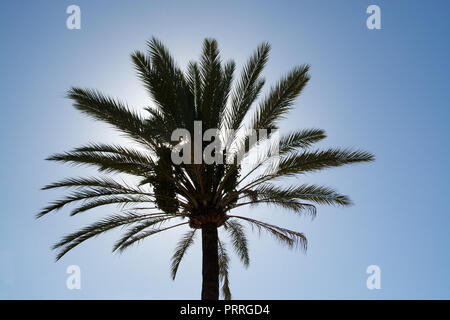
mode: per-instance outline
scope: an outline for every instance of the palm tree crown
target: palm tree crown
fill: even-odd
[[[229,234],[233,248],[246,267],[249,263],[247,240],[242,221],[259,230],[263,230],[290,247],[298,246],[306,251],[307,239],[301,233],[247,217],[229,214],[234,208],[259,204],[270,204],[301,213],[317,214],[315,204],[348,206],[351,202],[348,197],[328,187],[308,184],[285,186],[274,184],[277,180],[327,168],[360,162],[372,161],[375,156],[365,151],[335,148],[324,150],[311,149],[312,144],[325,138],[325,131],[318,129],[305,129],[291,132],[280,137],[275,149],[270,140],[278,127],[278,123],[289,111],[309,80],[308,65],[296,66],[274,86],[256,107],[251,108],[259,96],[265,82],[261,75],[268,58],[270,47],[266,42],[259,45],[244,67],[239,78],[233,86],[234,61],[222,62],[216,40],[205,38],[199,62],[190,62],[184,73],[176,64],[166,48],[161,42],[154,38],[148,42],[148,52],[135,51],[131,56],[138,74],[155,105],[145,109],[147,116],[143,116],[119,101],[95,90],[76,88],[69,89],[68,97],[74,101],[74,107],[92,118],[108,123],[132,140],[136,146],[123,146],[114,144],[90,143],[67,152],[50,156],[48,160],[93,166],[105,174],[118,173],[138,177],[138,183],[126,183],[108,176],[71,178],[47,185],[42,189],[69,188],[73,191],[62,199],[53,202],[39,213],[40,217],[74,203],[73,215],[98,207],[113,204],[120,205],[122,209],[119,214],[112,214],[78,231],[63,237],[53,248],[58,249],[57,260],[86,240],[118,227],[126,227],[124,234],[114,245],[113,251],[121,251],[151,235],[187,224],[190,230],[181,236],[172,258],[171,273],[174,279],[184,254],[194,242],[197,230],[202,232],[203,268],[202,299],[218,299],[220,282],[225,299],[231,298],[228,276],[229,257],[225,245],[218,237],[218,228],[222,227]],[[194,136],[196,121],[201,123],[202,134],[209,129],[216,129],[222,139],[217,139],[220,153],[233,161],[211,163],[189,163],[173,164],[172,155],[182,143],[178,140],[173,141],[172,133],[181,127]],[[244,166],[243,162],[257,146],[268,145],[252,165]],[[247,131],[267,129],[267,136],[258,136],[257,143],[251,143]],[[188,143],[188,152],[194,154],[194,144]]]

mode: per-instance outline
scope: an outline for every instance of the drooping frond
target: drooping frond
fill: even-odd
[[[328,187],[322,186],[304,184],[299,186],[281,187],[267,183],[263,183],[251,190],[245,190],[241,191],[245,198],[249,198],[250,201],[236,204],[234,207],[239,207],[245,205],[253,205],[263,203],[279,205],[285,208],[290,209],[296,212],[305,212],[309,214],[314,218],[317,211],[316,207],[312,204],[300,202],[299,200],[304,200],[313,202],[318,204],[348,206],[352,204],[348,196],[342,195],[333,189]]]
[[[248,245],[248,241],[244,231],[243,226],[239,222],[235,221],[227,221],[224,225],[228,233],[231,238],[233,247],[236,253],[246,268],[248,267],[250,259],[249,258]]]
[[[295,247],[299,247],[306,252],[307,246],[307,240],[303,233],[298,232],[283,228],[270,224],[257,220],[246,217],[240,216],[230,215],[229,218],[236,218],[244,220],[248,222],[252,227],[256,227],[259,232],[263,229],[269,233],[277,240],[291,248]]]
[[[145,150],[145,152],[132,148],[123,146],[116,144],[94,143],[89,143],[85,145],[74,149],[73,152],[85,152],[108,153],[120,155],[133,160],[138,163],[146,163],[153,164],[153,158],[148,155],[149,150]],[[154,150],[152,150],[152,154],[154,154]]]
[[[175,279],[177,271],[182,260],[189,247],[193,246],[195,234],[197,229],[193,229],[184,234],[178,243],[174,253],[171,260],[171,275],[173,280]]]
[[[113,189],[129,191],[134,189],[125,184],[122,184],[111,178],[105,177],[95,178],[97,177],[91,177],[89,178],[69,178],[58,181],[47,185],[42,188],[42,190],[45,190],[57,188],[74,188],[99,187]]]
[[[225,300],[231,300],[232,297],[231,292],[229,286],[229,261],[230,261],[225,245],[222,241],[218,240],[218,249],[219,271],[219,278],[221,283],[222,281],[222,294]]]
[[[98,235],[105,232],[124,225],[141,221],[148,219],[152,219],[150,215],[143,215],[133,214],[129,213],[129,214],[116,215],[112,215],[102,219],[88,226],[77,232],[68,235],[64,237],[57,243],[53,247],[53,249],[60,249],[60,251],[57,255],[56,260],[58,260],[63,256],[69,251],[75,247],[88,239]]]
[[[76,165],[91,165],[97,167],[100,172],[113,173],[125,173],[133,175],[140,175],[147,172],[151,172],[153,169],[153,165],[148,162],[141,162],[137,159],[131,158],[127,156],[119,154],[95,152],[67,152],[55,154],[47,158],[46,160],[70,163]]]
[[[160,229],[153,229],[145,231],[145,230],[130,237],[128,240],[121,244],[121,245],[118,249],[121,251],[123,251],[132,245],[143,240],[148,237],[157,233],[164,231],[184,225],[188,224],[190,222],[184,222],[178,224],[167,227]]]
[[[153,202],[152,194],[148,193],[136,188],[128,188],[124,187],[120,189],[114,188],[90,187],[88,188],[74,191],[67,196],[59,200],[54,201],[48,206],[43,209],[38,213],[37,217],[40,217],[53,211],[58,210],[71,203],[79,201],[91,201],[93,202],[83,204],[80,208],[84,209],[75,209],[72,213],[72,215],[85,210],[100,206],[105,204],[118,203],[123,205],[128,203],[139,202]]]
[[[152,214],[152,219],[147,220],[142,222],[139,222],[135,225],[129,228],[125,234],[114,244],[112,252],[114,252],[121,248],[123,244],[130,240],[130,238],[147,228],[154,226],[158,224],[157,230],[165,222],[181,216],[174,214],[167,214],[163,212],[159,212],[161,213],[156,213]]]
[[[111,195],[113,196],[108,196],[100,198],[90,199],[85,201],[80,205],[71,211],[70,215],[72,216],[77,214],[83,212],[102,206],[113,204],[118,205],[122,209],[131,205],[138,203],[154,203],[154,199],[149,196],[145,197],[138,195]]]

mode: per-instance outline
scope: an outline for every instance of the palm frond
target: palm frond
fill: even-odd
[[[114,154],[121,155],[130,159],[132,159],[139,163],[148,163],[153,164],[153,158],[148,154],[154,155],[154,150],[148,151],[150,150],[145,150],[145,152],[140,151],[136,149],[130,147],[126,147],[116,144],[94,143],[87,143],[89,144],[75,148],[72,152],[86,152],[109,153]]]
[[[133,214],[129,213],[129,214],[116,215],[112,215],[102,219],[84,228],[79,231],[65,236],[57,243],[51,248],[56,249],[61,249],[57,255],[56,260],[58,260],[63,257],[66,253],[83,242],[91,238],[100,234],[121,226],[143,220],[149,219],[150,215],[143,215]]]
[[[299,148],[308,148],[314,143],[326,138],[325,132],[320,129],[305,129],[303,130],[295,131],[281,137],[279,143],[279,152],[281,155],[290,152],[297,150]]]
[[[225,118],[227,102],[231,91],[232,84],[235,68],[235,61],[230,61],[225,64],[223,68],[222,79],[220,87],[219,104],[219,108],[218,112],[214,113],[212,119],[212,125],[216,128],[221,128],[221,120]]]
[[[132,245],[143,240],[148,237],[157,233],[164,231],[184,225],[188,224],[190,222],[185,222],[167,227],[160,229],[153,229],[145,231],[143,231],[132,236],[118,248],[120,250],[118,251],[123,251],[128,248]]]
[[[307,247],[307,240],[303,233],[298,232],[283,228],[270,224],[257,220],[246,217],[230,215],[229,217],[234,218],[241,219],[247,221],[252,227],[256,227],[259,232],[263,229],[272,235],[275,239],[280,241],[281,243],[286,245],[290,248],[296,247],[300,247],[302,250],[306,251]]]
[[[98,91],[95,90],[72,87],[66,95],[74,101],[74,107],[82,112],[95,119],[108,123],[129,136],[138,142],[148,146],[154,145],[152,140],[141,116],[119,101],[110,97],[104,95]]]
[[[268,59],[268,55],[270,50],[270,45],[267,43],[261,43],[258,47],[245,66],[241,75],[241,77],[234,90],[231,99],[231,105],[225,114],[223,126],[228,129],[238,130],[240,127],[244,118],[251,106],[258,96],[264,84],[264,80],[260,79],[260,75]]]
[[[293,211],[297,213],[303,213],[305,212],[314,218],[316,214],[316,208],[313,204],[303,203],[296,199],[284,199],[272,198],[268,197],[266,198],[262,198],[257,200],[253,200],[246,202],[242,202],[232,205],[228,207],[230,210],[236,208],[249,205],[251,206],[255,206],[259,204],[264,204],[281,207],[285,209]]]
[[[224,225],[231,238],[234,250],[246,268],[249,266],[249,262],[248,241],[244,231],[243,226],[239,222],[235,221],[227,221]]]
[[[143,197],[134,195],[121,195],[119,196],[115,195],[104,197],[98,199],[88,200],[84,202],[71,211],[70,215],[73,216],[82,212],[84,212],[98,207],[107,205],[114,204],[118,205],[122,209],[134,204],[139,203],[155,203],[155,199],[148,197],[147,198]]]
[[[159,109],[170,126],[171,130],[182,127],[186,127],[186,123],[191,123],[194,119],[195,110],[193,104],[194,100],[183,74],[174,61],[168,50],[160,40],[153,38],[147,42],[149,58],[148,59],[151,63],[151,70],[147,77],[148,88]]]
[[[241,183],[244,179],[256,170],[260,168],[269,161],[276,160],[281,156],[291,152],[297,151],[297,149],[305,149],[309,148],[312,144],[321,140],[325,138],[326,136],[324,131],[320,129],[306,129],[293,132],[283,136],[278,140],[273,141],[267,149],[263,152],[260,152],[259,157],[255,165],[245,177],[240,180]],[[249,150],[245,153],[244,156],[248,155],[252,145]]]
[[[315,206],[311,204],[301,202],[296,199],[282,199],[274,198],[266,197],[268,198],[257,199],[259,200],[241,203],[232,207],[233,208],[239,207],[247,205],[254,206],[260,204],[265,204],[274,206],[278,206],[290,211],[301,214],[305,213],[313,218],[317,215],[317,210]]]
[[[270,137],[274,129],[277,129],[277,121],[283,118],[291,108],[295,99],[301,92],[309,79],[308,71],[309,65],[303,65],[295,68],[290,72],[272,88],[269,94],[260,105],[252,119],[249,126],[244,131],[246,134],[235,142],[235,149],[233,154],[238,163],[242,161],[245,157],[256,144],[250,145],[250,138],[249,134],[250,130],[257,132],[261,129],[269,130],[266,139]],[[261,142],[265,139],[262,137],[258,137],[258,142]]]
[[[274,199],[298,199],[310,201],[318,204],[335,205],[348,206],[352,204],[348,196],[339,194],[337,191],[329,187],[313,185],[304,184],[296,187],[292,186],[285,188],[280,187],[269,184],[262,184],[255,189],[259,197]]]
[[[135,158],[128,155],[113,153],[107,153],[88,151],[74,151],[57,154],[54,154],[45,160],[67,163],[70,163],[74,165],[91,165],[97,167],[100,172],[113,173],[124,173],[134,175],[141,175],[144,173],[152,173],[154,166],[150,159],[144,162],[139,158]]]
[[[175,143],[171,141],[172,129],[175,124],[174,121],[164,115],[159,109],[151,107],[146,107],[145,110],[149,113],[150,117],[145,120],[146,126],[153,128],[154,133],[153,134],[154,139],[160,144],[171,144]]]
[[[221,87],[223,80],[223,71],[217,41],[214,39],[205,39],[203,43],[203,49],[200,61],[200,73],[202,81],[202,96],[201,115],[204,129],[214,128],[214,117],[221,112],[223,97],[223,93],[217,89]]]
[[[371,153],[359,150],[333,148],[326,150],[306,151],[299,153],[290,154],[284,157],[281,157],[280,161],[266,170],[263,174],[244,186],[240,188],[240,191],[254,187],[264,182],[284,177],[288,177],[333,167],[339,167],[344,165],[362,162],[372,162],[375,158]]]
[[[180,264],[183,258],[189,247],[193,246],[195,234],[197,229],[193,229],[184,234],[178,243],[174,253],[171,260],[171,275],[173,280],[174,280]]]
[[[307,65],[303,65],[295,68],[290,72],[272,88],[270,93],[257,110],[251,122],[250,128],[256,130],[263,129],[267,129],[267,130],[276,128],[276,122],[286,115],[286,114],[290,109],[295,99],[300,93],[310,78],[308,74],[309,66]]]
[[[280,187],[267,183],[259,185],[253,189],[240,191],[242,198],[250,198],[250,201],[237,204],[231,207],[234,208],[246,205],[254,205],[264,203],[278,205],[296,212],[306,212],[314,218],[316,216],[317,210],[313,204],[299,202],[299,200],[304,200],[313,202],[317,204],[333,205],[348,206],[352,204],[348,196],[342,195],[330,187],[304,184],[299,186]]]
[[[194,98],[195,119],[201,119],[201,114],[200,116],[201,111],[202,95],[202,83],[200,71],[199,67],[197,62],[190,61],[188,65],[187,72],[187,81],[191,92]]]
[[[159,227],[165,222],[180,216],[175,215],[170,215],[162,212],[152,214],[152,219],[143,222],[139,222],[138,224],[131,227],[128,230],[114,245],[112,251],[114,252],[116,251],[133,236],[136,234],[149,227],[159,224]]]
[[[47,190],[57,188],[75,188],[98,187],[112,189],[123,190],[125,191],[138,190],[140,189],[135,189],[131,187],[126,184],[122,184],[111,178],[107,177],[93,177],[83,178],[67,178],[47,185],[41,188],[41,190]]]
[[[229,262],[230,260],[224,243],[219,240],[218,241],[218,246],[219,278],[221,283],[222,281],[222,294],[225,300],[231,300],[232,297],[231,292],[229,286]]]
[[[320,170],[333,167],[339,167],[344,165],[362,162],[370,162],[374,160],[374,157],[371,153],[359,150],[333,148],[327,150],[307,151],[290,155],[281,159],[277,169],[273,172],[277,176],[287,176]],[[269,174],[273,174],[270,171]]]
[[[95,205],[90,207],[91,208],[104,204],[119,203],[124,204],[134,202],[153,202],[152,194],[136,189],[128,189],[124,187],[120,189],[114,188],[90,187],[88,189],[78,190],[61,199],[53,201],[50,205],[42,209],[37,215],[38,218],[53,211],[58,210],[71,203],[79,201],[84,201],[92,199],[95,199],[93,204],[96,203]],[[82,211],[76,210],[74,214]],[[95,203],[96,200],[100,202]],[[102,202],[103,199],[106,202]]]
[[[131,54],[131,58],[138,76],[144,84],[144,85],[149,92],[153,91],[152,90],[151,76],[152,72],[152,68],[150,58],[147,56],[142,52],[138,50],[136,50]]]

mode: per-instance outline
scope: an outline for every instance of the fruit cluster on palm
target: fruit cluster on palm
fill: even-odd
[[[254,105],[265,83],[261,73],[267,61],[270,46],[263,42],[248,60],[239,78],[233,87],[234,61],[223,63],[215,39],[205,39],[200,62],[190,62],[185,72],[181,71],[163,44],[154,38],[149,41],[147,53],[137,51],[132,54],[132,61],[154,104],[146,109],[146,117],[134,111],[120,101],[91,89],[71,88],[67,96],[74,101],[74,107],[93,118],[108,123],[132,140],[134,146],[124,146],[113,144],[91,143],[67,152],[50,156],[48,160],[93,166],[108,176],[71,178],[47,185],[44,189],[71,188],[72,192],[65,197],[50,204],[39,213],[39,217],[72,204],[77,204],[71,215],[114,203],[122,208],[120,213],[111,215],[63,238],[53,248],[59,250],[57,260],[81,243],[100,234],[119,227],[126,227],[123,235],[115,244],[113,250],[121,251],[151,235],[185,225],[190,227],[189,231],[182,235],[172,258],[171,269],[174,279],[185,252],[193,244],[197,231],[202,235],[202,299],[218,299],[220,283],[224,298],[231,298],[228,276],[229,257],[225,245],[218,237],[218,229],[222,228],[228,233],[235,252],[245,265],[250,263],[245,229],[241,222],[247,223],[259,230],[263,230],[290,247],[297,246],[306,250],[307,239],[301,233],[251,218],[230,214],[234,208],[260,204],[269,204],[301,213],[316,214],[315,204],[340,205],[345,206],[350,204],[349,198],[328,187],[307,184],[284,186],[275,184],[280,178],[291,177],[326,168],[373,160],[373,155],[364,151],[344,149],[311,150],[312,144],[325,138],[324,130],[317,129],[298,130],[280,137],[276,155],[270,146],[253,166],[243,169],[242,162],[255,146],[264,143],[278,127],[278,121],[285,116],[309,80],[308,65],[295,67],[273,87],[258,105]],[[194,121],[201,121],[203,130],[216,129],[221,132],[232,130],[237,133],[222,135],[221,144],[232,147],[222,151],[234,161],[223,163],[183,163],[175,165],[170,156],[180,141],[172,141],[172,133],[179,128],[185,128],[194,136]],[[251,130],[268,129],[268,137],[259,137],[258,144],[249,144],[248,137],[244,133]],[[114,173],[130,175],[138,179],[139,183],[126,183],[109,175]]]

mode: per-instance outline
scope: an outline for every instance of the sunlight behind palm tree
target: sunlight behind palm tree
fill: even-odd
[[[281,179],[354,163],[374,161],[374,156],[366,151],[335,148],[323,150],[312,149],[313,144],[326,138],[325,132],[320,129],[300,129],[281,136],[276,150],[268,147],[250,166],[244,166],[236,154],[250,155],[254,146],[248,146],[249,137],[239,133],[251,129],[268,131],[267,139],[260,137],[258,141],[262,144],[272,137],[309,80],[309,65],[296,66],[271,88],[253,111],[252,106],[259,97],[265,82],[261,75],[271,47],[263,42],[251,56],[238,79],[233,82],[235,65],[233,61],[222,63],[216,40],[205,39],[200,62],[190,62],[185,72],[180,70],[163,44],[154,38],[148,42],[148,53],[137,51],[132,54],[132,59],[139,76],[154,102],[154,106],[146,107],[144,113],[134,111],[124,102],[90,89],[71,88],[67,96],[74,101],[74,107],[93,118],[107,123],[125,135],[136,147],[95,142],[78,147],[71,151],[50,156],[48,160],[95,167],[105,175],[98,177],[69,178],[47,185],[42,189],[67,188],[74,190],[69,195],[50,204],[39,213],[38,218],[73,203],[77,205],[70,215],[75,215],[102,206],[116,204],[122,212],[110,215],[78,231],[64,237],[53,247],[58,250],[57,261],[75,247],[87,240],[112,229],[125,227],[124,234],[113,246],[113,251],[122,251],[154,234],[184,226],[191,228],[179,238],[171,264],[171,273],[174,280],[184,255],[201,234],[203,283],[201,299],[218,299],[220,282],[224,299],[231,299],[228,276],[229,262],[228,248],[218,236],[218,229],[223,228],[230,236],[232,248],[246,267],[250,262],[247,240],[243,222],[257,231],[264,231],[286,246],[306,250],[307,242],[305,234],[245,216],[232,214],[233,209],[251,205],[266,204],[290,210],[298,214],[316,215],[316,204],[348,206],[351,199],[329,187],[307,184],[284,186],[276,184]],[[172,153],[179,141],[172,141],[171,136],[176,129],[184,128],[194,135],[195,121],[201,121],[203,133],[206,129],[235,130],[236,134],[228,135],[224,144],[230,143],[233,147],[227,156],[233,156],[235,161],[228,163],[201,164],[183,163],[176,166],[172,161]],[[111,173],[135,177],[133,183],[111,177]]]

